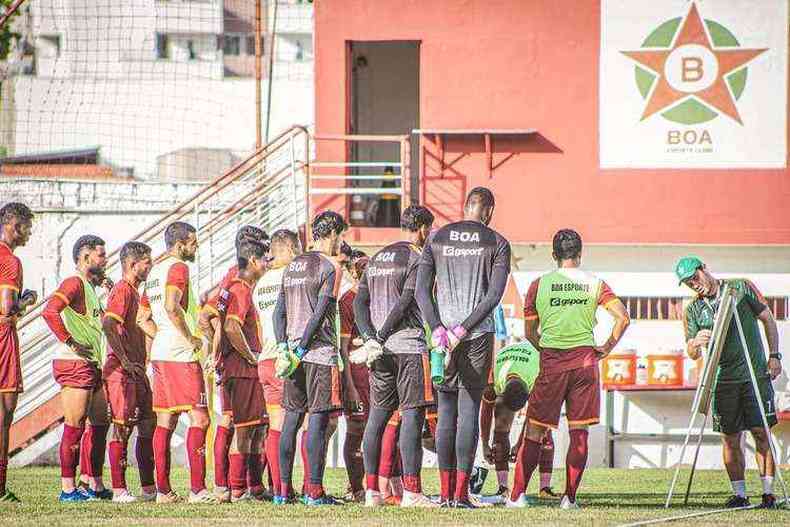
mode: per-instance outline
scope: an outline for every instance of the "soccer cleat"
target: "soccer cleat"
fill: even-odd
[[[157,492],[156,499],[156,504],[170,504],[179,503],[183,501],[181,497],[172,490],[168,493],[163,493]]]
[[[83,491],[89,498],[91,500],[103,500],[108,501],[113,499],[113,492],[109,489],[96,490],[88,488],[88,489]]]
[[[6,492],[2,495],[0,495],[0,503],[21,503],[21,500],[14,494],[10,490],[6,490]]]
[[[228,487],[214,487],[213,492],[216,499],[218,503],[231,503],[231,496],[230,491]]]
[[[217,498],[213,495],[206,489],[203,489],[197,493],[190,492],[188,499],[188,503],[193,504],[214,504],[218,503]]]
[[[401,496],[395,495],[390,495],[385,498],[384,499],[384,504],[388,506],[398,506],[400,505],[402,500]]]
[[[767,494],[763,493],[762,496],[762,502],[759,508],[768,509],[774,509],[777,507],[776,502],[776,497],[772,494]]]
[[[561,496],[553,492],[552,488],[549,486],[540,489],[539,497],[540,499],[557,500],[561,499]]]
[[[140,502],[155,502],[156,500],[157,494],[155,491],[150,493],[147,493],[143,491],[138,498],[139,503]]]
[[[439,505],[423,494],[405,491],[399,507],[426,508],[438,508]]]
[[[343,505],[343,502],[331,496],[327,495],[323,495],[317,498],[312,498],[306,495],[305,504],[307,506],[313,506],[336,505]]]
[[[469,498],[464,500],[458,500],[453,503],[453,508],[460,509],[475,509],[480,508],[473,503]]]
[[[737,508],[749,506],[750,502],[748,497],[742,497],[735,495],[733,495],[725,502],[724,507],[727,508]]]
[[[359,490],[355,492],[349,491],[343,498],[343,500],[348,503],[364,504],[366,500],[366,490]]]
[[[451,500],[447,499],[441,499],[438,504],[439,508],[453,508],[454,504],[455,503]]]
[[[250,501],[255,501],[255,498],[248,490],[241,495],[239,496],[233,496],[231,493],[231,503],[234,503]]]
[[[525,508],[529,506],[529,504],[525,494],[521,493],[515,501],[511,501],[509,497],[505,503],[505,508]]]
[[[79,489],[76,488],[69,492],[61,491],[59,498],[59,502],[78,502],[91,501],[88,495]]]
[[[365,491],[365,498],[364,503],[365,507],[374,507],[383,506],[384,502],[379,491],[369,489]]]
[[[125,504],[138,502],[138,498],[131,494],[128,490],[125,489],[118,493],[113,495],[112,502],[115,503],[120,503]]]
[[[560,510],[578,510],[581,508],[575,500],[571,501],[567,495],[563,495],[560,505]]]

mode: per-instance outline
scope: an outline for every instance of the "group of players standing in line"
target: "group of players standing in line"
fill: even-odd
[[[96,235],[81,236],[72,249],[78,274],[63,281],[44,307],[43,318],[59,341],[52,374],[60,385],[65,422],[60,446],[62,501],[98,500],[180,502],[170,483],[171,437],[182,412],[189,415],[186,445],[190,476],[189,503],[207,503],[263,499],[263,468],[268,465],[273,501],[281,505],[297,501],[291,477],[299,430],[307,421],[301,442],[305,473],[302,502],[308,505],[338,504],[322,488],[327,442],[342,411],[348,416],[344,453],[351,497],[373,507],[394,501],[390,494],[400,494],[400,506],[476,508],[468,492],[482,421],[485,457],[496,464],[503,500],[508,507],[527,507],[525,490],[536,467],[550,474],[551,429],[556,428],[565,403],[570,435],[562,509],[577,508],[576,493],[587,461],[587,427],[600,419],[598,360],[613,350],[629,323],[627,311],[605,283],[579,269],[582,243],[578,233],[564,228],[554,236],[553,249],[558,269],[531,284],[525,301],[526,341],[495,352],[495,316],[510,274],[510,244],[488,225],[495,209],[494,195],[478,186],[466,198],[464,219],[432,231],[434,216],[421,205],[405,208],[400,222],[404,238],[368,258],[359,252],[340,251],[347,225],[339,214],[326,210],[311,223],[313,246],[303,253],[297,233],[283,229],[268,236],[255,226],[242,227],[236,238],[237,262],[217,287],[203,298],[196,296],[188,267],[199,247],[195,229],[185,222],[173,222],[164,232],[166,255],[154,259],[148,245],[132,240],[121,248],[122,279],[114,285],[105,275],[105,242]],[[0,500],[17,501],[5,485],[9,430],[22,382],[16,321],[36,300],[36,293],[22,290],[22,265],[12,251],[28,242],[34,214],[24,205],[13,202],[0,209],[0,411]],[[212,493],[206,489],[206,435],[210,419],[203,368],[216,371],[223,412],[214,447],[215,485]],[[441,490],[438,501],[424,496],[421,481],[423,438],[429,429],[438,458]],[[527,421],[517,449],[515,480],[508,496],[509,429],[514,415],[528,400]],[[135,451],[142,490],[138,497],[129,493],[125,479],[129,435],[137,428]],[[597,306],[603,306],[616,320],[610,338],[601,346],[595,346],[593,331]],[[432,383],[429,351],[439,348],[447,355],[442,383]],[[104,487],[101,477],[105,451],[109,454],[112,491]],[[354,285],[339,299],[345,270]],[[105,308],[99,300],[98,287],[109,289]],[[495,417],[494,445],[488,443],[493,413]],[[108,446],[108,410],[113,427]],[[75,478],[79,463],[84,485]]]

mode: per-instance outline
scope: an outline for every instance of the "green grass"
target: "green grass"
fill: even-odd
[[[370,510],[357,506],[307,508],[301,505],[276,507],[269,504],[252,503],[211,506],[182,504],[169,506],[151,504],[117,505],[107,502],[60,505],[57,501],[59,474],[57,467],[10,469],[9,486],[23,501],[23,505],[0,505],[0,525],[4,527],[75,525],[116,525],[126,527],[137,525],[281,525],[395,525],[496,525],[501,526],[530,524],[553,525],[611,525],[719,508],[729,494],[729,487],[724,471],[698,471],[689,506],[663,510],[663,501],[672,473],[668,470],[591,469],[586,472],[578,499],[584,510],[575,512],[559,511],[556,502],[541,502],[528,509],[514,510],[497,507],[478,511],[446,510],[403,510],[393,507]],[[790,525],[790,511],[747,510],[702,517],[670,525]],[[346,483],[345,472],[341,469],[327,469],[327,491],[342,496]],[[179,467],[173,474],[174,489],[184,496],[187,485],[187,472]],[[426,468],[424,474],[426,493],[438,493],[437,472]],[[750,473],[747,480],[750,494],[759,500],[760,484],[755,473]],[[554,488],[562,490],[563,470],[556,470]],[[491,473],[484,492],[494,492],[495,476]],[[130,469],[126,477],[130,484],[136,481],[136,471]],[[681,494],[684,489],[687,473],[681,477]],[[138,493],[140,489],[133,484],[132,491]]]

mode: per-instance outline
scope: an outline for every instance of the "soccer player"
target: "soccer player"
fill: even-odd
[[[229,502],[231,497],[228,483],[229,463],[229,451],[233,436],[232,410],[230,406],[230,396],[227,392],[227,385],[223,382],[221,369],[216,371],[218,376],[217,382],[222,414],[221,420],[217,425],[213,448],[214,462],[214,475],[215,479],[214,492],[215,498],[222,503]],[[222,349],[221,342],[224,335],[222,328],[227,306],[228,290],[231,283],[238,275],[238,265],[233,265],[215,288],[206,295],[199,321],[199,325],[204,335],[213,335],[213,341],[210,348],[216,352]],[[238,230],[235,241],[235,247],[238,254],[239,245],[245,241],[255,241],[264,242],[268,241],[268,235],[260,228],[250,225],[245,225]],[[210,354],[211,361],[217,367],[215,354]]]
[[[225,338],[220,340],[221,349],[214,353],[218,360],[233,416],[234,434],[230,449],[230,467],[229,480],[232,502],[245,501],[258,498],[261,491],[260,447],[263,440],[263,417],[265,413],[265,404],[263,390],[257,378],[257,359],[261,348],[258,316],[253,304],[252,292],[258,280],[265,273],[268,262],[269,244],[247,239],[240,244],[237,251],[238,267],[238,277],[229,284],[225,315],[221,316]],[[248,470],[256,471],[248,481]]]
[[[293,494],[291,479],[297,431],[304,419],[305,413],[309,413],[308,432],[308,459],[310,475],[305,501],[307,505],[336,504],[335,500],[325,494],[323,487],[323,475],[325,463],[326,433],[331,413],[342,408],[340,393],[340,374],[338,370],[338,333],[335,326],[338,295],[342,273],[334,258],[338,253],[343,234],[348,226],[343,217],[333,211],[325,211],[316,216],[311,225],[316,248],[295,258],[284,272],[282,286],[275,309],[274,326],[277,342],[283,354],[278,358],[277,373],[285,378],[283,404],[285,411],[279,449],[281,480],[280,497],[288,502]]]
[[[85,427],[85,419],[89,416],[93,439],[89,456],[92,465],[104,463],[107,422],[107,403],[102,382],[101,370],[105,357],[106,343],[102,330],[103,309],[95,288],[99,286],[113,287],[105,275],[107,259],[104,240],[94,235],[83,235],[73,245],[72,257],[77,269],[77,274],[64,280],[46,303],[42,315],[49,328],[60,342],[56,349],[52,366],[54,378],[61,387],[60,397],[63,409],[64,425],[60,446],[61,482],[62,489],[59,500],[65,502],[112,498],[112,492],[103,487],[101,479],[92,478],[93,487],[84,492],[77,488],[75,480],[76,468],[80,455],[80,445]]]
[[[678,279],[698,294],[684,310],[684,323],[688,356],[696,361],[707,347],[724,288],[728,286],[734,290],[737,308],[733,315],[739,319],[744,335],[749,358],[759,387],[759,396],[755,394],[735,318],[731,321],[720,357],[712,403],[714,430],[722,434],[723,457],[734,495],[728,499],[725,506],[735,508],[749,505],[744,477],[745,458],[742,446],[742,433],[748,430],[755,441],[755,455],[763,486],[762,508],[775,508],[776,500],[772,490],[776,467],[758,404],[762,404],[769,428],[777,424],[772,383],[782,372],[778,330],[774,317],[763,296],[753,283],[744,279],[716,279],[698,257],[690,256],[678,260],[675,269]],[[767,361],[760,333],[758,322],[763,326],[769,351]]]
[[[103,320],[103,328],[108,344],[108,355],[103,371],[103,377],[113,423],[112,439],[109,445],[109,455],[114,503],[132,503],[138,501],[153,502],[157,497],[154,476],[154,457],[152,441],[156,420],[152,405],[152,393],[146,373],[146,351],[145,338],[155,336],[156,328],[138,292],[140,285],[145,283],[152,267],[151,248],[144,243],[133,241],[126,243],[121,249],[119,258],[122,266],[123,277],[113,288],[107,301],[107,308]],[[138,430],[135,452],[139,470],[142,493],[139,498],[129,493],[125,477],[128,441],[134,427]]]
[[[401,227],[405,240],[387,246],[372,257],[360,283],[354,305],[355,317],[365,344],[355,355],[355,363],[362,359],[370,366],[371,408],[363,444],[366,478],[366,506],[378,506],[383,504],[379,483],[380,465],[385,428],[396,410],[401,410],[400,435],[401,456],[404,468],[403,479],[404,492],[401,507],[427,507],[436,506],[422,493],[421,480],[422,448],[421,443],[426,407],[435,404],[430,378],[429,352],[420,311],[415,300],[415,287],[422,248],[425,244],[434,220],[432,213],[423,206],[410,206],[402,212]]]
[[[279,446],[283,420],[283,380],[275,376],[275,362],[278,355],[278,348],[273,325],[274,310],[280,293],[284,271],[293,259],[303,253],[297,232],[285,229],[281,229],[272,233],[270,249],[272,260],[268,269],[258,282],[253,293],[253,301],[261,326],[262,341],[260,354],[258,358],[258,378],[263,390],[269,424],[264,447],[266,459],[271,473],[275,503],[283,504],[285,494],[280,492],[280,479]]]
[[[0,209],[0,502],[20,502],[18,498],[6,488],[6,480],[10,430],[19,395],[23,391],[20,352],[16,322],[25,312],[28,307],[36,304],[37,296],[36,291],[26,290],[22,291],[23,279],[23,271],[21,261],[13,253],[16,248],[26,245],[31,233],[33,214],[27,206],[21,203],[8,203]]]
[[[449,360],[443,384],[436,386],[438,394],[438,425],[436,441],[440,475],[442,505],[474,509],[468,498],[469,479],[477,446],[479,431],[478,420],[482,393],[488,382],[494,342],[494,312],[504,293],[510,269],[511,246],[500,234],[488,227],[493,215],[495,200],[489,188],[477,187],[470,192],[465,203],[464,220],[446,225],[432,234],[426,243],[419,266],[415,295],[424,319],[432,331],[432,344],[447,348]]]
[[[581,270],[582,241],[577,231],[562,229],[553,237],[553,257],[559,269],[542,276],[532,283],[527,292],[524,309],[526,338],[540,350],[540,374],[529,397],[525,435],[519,454],[522,461],[516,468],[524,478],[514,481],[509,506],[526,507],[525,489],[541,457],[541,442],[548,427],[556,429],[563,404],[566,410],[570,439],[566,460],[566,489],[560,505],[561,509],[579,509],[575,496],[587,462],[589,424],[599,423],[600,405],[600,386],[598,361],[608,355],[617,344],[630,323],[626,309],[605,282]],[[615,322],[610,336],[602,346],[596,346],[593,331],[596,321],[596,310],[601,305],[613,316]]]
[[[154,264],[146,283],[145,292],[151,307],[152,318],[157,328],[150,353],[153,373],[153,408],[157,415],[157,423],[153,439],[154,456],[156,469],[157,503],[172,503],[180,501],[180,497],[172,490],[170,483],[170,440],[181,413],[189,412],[190,426],[187,433],[186,447],[190,471],[190,503],[212,503],[217,500],[205,489],[205,440],[209,419],[206,394],[199,356],[203,343],[196,333],[198,320],[197,298],[190,284],[190,273],[188,263],[194,261],[198,246],[195,228],[185,222],[174,222],[167,227],[164,234],[167,252],[165,258]]]
[[[369,397],[370,391],[368,378],[369,374],[366,364],[354,364],[349,361],[349,352],[357,347],[353,344],[359,337],[354,315],[353,305],[357,292],[358,284],[368,263],[368,258],[364,252],[355,250],[345,266],[352,285],[341,297],[339,301],[340,327],[340,349],[344,362],[344,398],[347,404],[344,410],[346,417],[346,433],[344,441],[343,456],[349,481],[347,501],[364,502],[365,492],[363,485],[364,469],[361,449],[363,434],[369,411]]]

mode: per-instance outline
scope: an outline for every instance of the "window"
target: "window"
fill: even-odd
[[[683,320],[684,297],[621,297],[622,300],[631,319],[636,320]],[[767,297],[766,301],[768,306],[772,311],[776,320],[788,320],[788,297]]]
[[[232,56],[236,56],[240,55],[241,37],[237,35],[225,35],[224,38],[223,51],[225,55]]]
[[[41,41],[40,45],[41,51],[41,56],[47,58],[56,58],[60,56],[61,50],[61,35],[43,35],[40,37]]]
[[[169,42],[167,34],[157,33],[156,36],[156,53],[157,59],[169,59]]]
[[[248,35],[246,38],[246,54],[253,56],[255,55],[255,35]],[[264,55],[265,45],[265,39],[261,35],[261,54]]]

